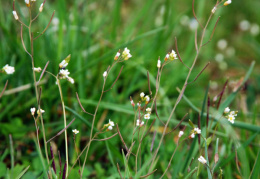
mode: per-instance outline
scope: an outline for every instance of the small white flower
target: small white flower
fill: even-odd
[[[228,107],[227,106],[224,110],[224,113],[229,113],[230,112],[230,108]]]
[[[114,60],[117,60],[120,55],[120,53],[118,51],[114,58]]]
[[[62,79],[63,78],[67,78],[70,73],[67,69],[63,70],[65,69],[61,69],[59,73]]]
[[[150,98],[147,94],[145,97],[146,102],[149,102],[150,100]]]
[[[59,68],[65,68],[68,64],[64,59],[59,65]]]
[[[234,116],[230,114],[229,116],[228,114],[228,121],[232,123],[233,125],[235,118]]]
[[[198,159],[198,161],[202,163],[202,164],[206,164],[207,163],[206,159],[202,156],[201,155]]]
[[[130,101],[130,102],[133,107],[135,106],[135,104],[133,100]]]
[[[193,133],[189,136],[192,138],[196,137],[195,136],[195,134]]]
[[[42,2],[39,8],[39,12],[42,12],[43,8],[43,4]]]
[[[108,126],[109,124],[108,129],[111,130],[112,130],[114,125],[114,122],[109,119],[109,121]]]
[[[144,124],[143,120],[140,124],[140,120],[137,120],[136,126],[138,126],[142,127]]]
[[[157,63],[157,68],[160,68],[161,66],[161,61],[159,59]]]
[[[181,130],[178,135],[179,139],[184,133],[183,130],[182,132]]]
[[[126,48],[125,48],[122,54],[123,59],[126,60],[127,60],[133,56],[130,54],[130,50]]]
[[[175,51],[173,49],[169,56],[170,61],[171,60],[173,60],[177,59],[177,55]]]
[[[141,94],[140,92],[140,96],[142,99],[145,95],[143,91]]]
[[[201,130],[198,128],[194,128],[194,130],[196,133],[197,134],[201,134]]]
[[[70,83],[74,84],[74,79],[68,76],[67,79]]]
[[[137,106],[140,107],[141,107],[140,101],[138,104],[137,102]]]
[[[42,109],[39,110],[38,108],[37,113],[38,115],[43,114],[45,111]]]
[[[18,16],[16,11],[12,11],[13,15],[16,21],[17,19],[18,21]]]
[[[165,59],[166,62],[169,58],[169,54],[166,54]]]
[[[25,0],[25,2],[28,6],[29,2],[30,4],[29,0]]]
[[[35,72],[41,72],[42,68],[41,70],[41,67],[36,68],[35,66],[33,69]]]
[[[151,113],[151,108],[146,108],[146,112]]]
[[[106,70],[103,74],[104,79],[107,75],[107,71]]]
[[[214,14],[217,8],[214,6],[211,12]]]
[[[226,6],[232,3],[232,1],[231,0],[227,0],[224,4]]]
[[[34,115],[36,110],[36,108],[34,107],[29,109],[31,110],[30,111],[32,115]]]
[[[14,67],[10,66],[7,64],[3,67],[3,69],[6,73],[7,74],[13,74],[15,71]]]
[[[144,115],[144,119],[145,119],[149,120],[150,118],[150,114],[148,113]]]
[[[230,115],[237,116],[237,111],[232,111],[231,110]]]
[[[78,134],[80,132],[76,129],[75,129],[71,131],[75,134]]]

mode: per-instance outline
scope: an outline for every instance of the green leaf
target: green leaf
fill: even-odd
[[[192,126],[190,127],[194,129],[195,127],[192,121],[189,119],[189,125]]]
[[[212,139],[211,135],[210,137],[206,139],[206,143],[208,147],[209,146],[212,140]],[[203,147],[205,147],[205,141],[203,144]]]

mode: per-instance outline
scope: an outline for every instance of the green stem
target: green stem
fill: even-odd
[[[67,168],[66,173],[66,179],[68,176],[69,167],[68,162],[68,145],[67,132],[66,125],[67,127],[66,120],[66,114],[64,102],[62,91],[59,79],[58,78],[57,76],[56,80],[57,78],[57,82],[58,86],[61,99],[63,114],[64,121],[64,125],[65,131],[64,130],[65,138],[65,143],[66,159]]]

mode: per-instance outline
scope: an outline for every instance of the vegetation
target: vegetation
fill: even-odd
[[[0,70],[0,154],[0,177],[5,178],[160,178],[259,178],[260,161],[259,156],[259,137],[260,127],[258,110],[259,106],[259,77],[260,40],[259,29],[260,15],[256,7],[260,7],[260,1],[254,0],[245,2],[235,1],[199,1],[152,1],[125,0],[91,1],[78,0],[72,1],[18,1],[0,1],[0,53],[1,57]],[[32,70],[35,66],[42,69]],[[39,108],[45,111],[38,112]],[[9,68],[6,64],[16,69]]]

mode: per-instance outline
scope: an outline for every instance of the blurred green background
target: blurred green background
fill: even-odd
[[[66,105],[68,122],[76,117],[75,121],[69,129],[69,145],[71,164],[76,158],[71,130],[76,127],[80,132],[76,139],[77,147],[83,148],[88,138],[90,131],[91,116],[83,113],[78,104],[75,93],[78,92],[81,101],[86,110],[93,113],[101,92],[103,81],[102,74],[112,62],[117,51],[127,46],[133,57],[126,61],[115,66],[108,77],[106,89],[112,84],[124,64],[124,68],[119,79],[113,89],[104,95],[97,117],[97,126],[101,127],[110,119],[118,124],[126,141],[130,143],[134,119],[132,107],[129,100],[131,95],[136,103],[141,92],[148,94],[147,75],[149,70],[152,90],[155,94],[155,82],[157,71],[157,60],[159,56],[163,59],[168,52],[175,48],[174,37],[178,39],[178,48],[183,61],[190,67],[195,56],[194,39],[195,29],[198,25],[193,17],[191,0],[146,0],[142,1],[134,0],[93,0],[46,1],[43,11],[33,25],[34,37],[46,27],[54,10],[55,14],[50,26],[44,35],[34,42],[34,48],[35,66],[43,68],[49,60],[47,71],[58,74],[58,64],[70,53],[71,59],[68,68],[76,84],[71,84],[65,80],[61,82]],[[209,38],[217,18],[220,17],[214,36],[210,43],[203,48],[196,66],[190,78],[194,79],[207,62],[211,62],[209,66],[194,84],[188,85],[185,95],[194,105],[201,109],[207,86],[210,82],[209,92],[211,99],[221,91],[226,80],[229,79],[228,87],[224,95],[224,99],[238,86],[248,70],[252,61],[257,62],[250,77],[232,103],[231,108],[239,111],[239,116],[236,120],[259,126],[259,104],[260,76],[259,72],[260,44],[259,26],[260,18],[259,8],[260,0],[233,1],[231,5],[217,9],[206,33],[205,43]],[[30,58],[23,49],[21,42],[20,25],[12,16],[12,1],[0,0],[0,67],[8,64],[15,67],[15,73],[11,75],[0,74],[0,90],[2,90],[6,81],[9,81],[5,94],[0,100],[0,143],[1,165],[4,170],[11,167],[9,144],[9,134],[12,134],[15,151],[15,164],[25,167],[31,165],[26,177],[36,177],[40,175],[38,155],[34,144],[35,134],[35,128],[33,119],[30,113],[30,108],[36,106],[36,102]],[[87,176],[97,178],[118,177],[115,166],[118,161],[123,166],[121,152],[122,145],[121,140],[117,137],[107,142],[97,142],[91,146],[87,163],[88,171]],[[161,81],[161,87],[157,100],[158,112],[162,119],[166,121],[176,100],[178,93],[175,87],[181,87],[184,81],[188,71],[179,61],[175,60],[165,67]],[[41,107],[45,110],[44,116],[47,140],[63,128],[62,110],[58,88],[52,76],[45,74],[43,78]],[[187,142],[178,150],[168,177],[176,178],[186,175],[188,166],[184,166],[184,160],[191,143]],[[157,166],[159,170],[158,175],[166,168],[171,154],[176,145],[172,136],[167,137],[164,142],[172,145],[162,145]],[[195,11],[200,22],[204,25],[216,1],[199,0],[195,4]],[[245,148],[247,167],[242,175],[247,177],[249,169],[253,166],[259,147],[259,135],[251,143],[249,148]],[[224,131],[219,131],[221,152],[220,158],[224,158],[232,153],[234,143]],[[185,100],[182,100],[173,117],[179,120],[188,112],[191,119],[196,121],[198,115]],[[28,10],[23,0],[14,2],[20,19],[28,24]],[[233,178],[239,174],[235,169],[235,160],[220,166],[225,169],[223,175],[227,178]],[[60,150],[63,164],[65,162],[64,145],[64,136],[62,135],[53,140],[55,151]],[[239,142],[243,143],[256,132],[239,128],[234,128],[239,138]],[[25,45],[29,48],[28,31],[24,28],[24,37]],[[178,122],[173,119],[169,126],[173,128]],[[42,2],[38,0],[35,7],[37,12],[38,8]],[[160,139],[160,128],[157,128],[157,139]],[[206,171],[201,171],[201,176],[207,177]],[[152,137],[145,143],[150,146]],[[198,34],[201,35],[201,28],[198,27]],[[142,151],[149,153],[149,147]],[[160,122],[156,121],[155,126],[160,126]]]

